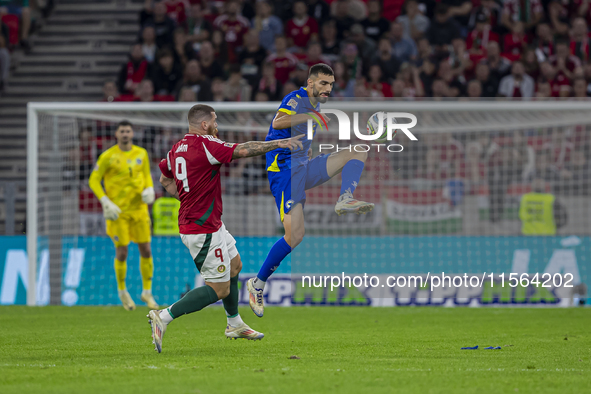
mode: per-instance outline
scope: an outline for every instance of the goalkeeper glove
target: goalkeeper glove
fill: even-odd
[[[147,204],[151,204],[154,202],[155,198],[155,193],[153,187],[149,187],[145,189],[144,190],[141,195],[142,199],[143,202]]]
[[[105,196],[100,199],[103,209],[103,211],[105,219],[110,220],[116,220],[121,212],[121,209],[115,204],[106,196]]]

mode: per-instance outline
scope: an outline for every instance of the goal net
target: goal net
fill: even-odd
[[[334,208],[341,191],[341,174],[307,191],[304,212],[306,234],[304,241],[278,269],[266,291],[266,304],[401,305],[571,304],[587,298],[585,286],[589,284],[591,237],[590,161],[591,105],[584,102],[420,102],[332,101],[321,108],[342,111],[366,135],[366,121],[378,111],[414,114],[418,123],[408,130],[418,139],[414,141],[399,128],[393,140],[378,143],[361,139],[351,130],[351,140],[340,140],[341,119],[332,114],[328,125],[317,124],[312,146],[313,157],[341,150],[367,153],[362,174],[354,198],[375,203],[373,211],[365,215],[336,215]],[[29,260],[27,304],[101,305],[118,303],[113,263],[115,248],[106,233],[101,206],[87,184],[99,154],[115,144],[114,132],[117,122],[128,119],[134,126],[134,143],[148,150],[157,199],[168,197],[159,183],[158,163],[187,130],[186,117],[190,103],[29,103],[28,112],[27,247]],[[255,275],[274,242],[284,235],[276,201],[270,191],[265,156],[238,160],[221,167],[225,226],[235,236],[243,264],[241,282]],[[151,241],[155,267],[153,291],[158,302],[169,305],[202,280],[178,235],[160,235],[156,230]],[[265,139],[279,103],[215,103],[221,140],[238,143]],[[141,284],[138,247],[131,244],[128,257],[127,288],[138,302]],[[330,281],[354,275],[376,276],[379,284],[320,283],[315,281],[331,275]],[[150,207],[154,226],[162,217],[162,212],[155,215]]]

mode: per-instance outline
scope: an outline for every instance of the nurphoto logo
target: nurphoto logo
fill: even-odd
[[[319,151],[337,149],[337,151],[345,149],[360,152],[368,152],[373,147],[379,152],[381,148],[393,153],[403,152],[403,146],[399,144],[385,144],[393,139],[399,130],[406,135],[411,141],[418,141],[417,137],[409,130],[418,124],[416,116],[410,113],[396,112],[377,112],[371,116],[367,122],[367,132],[364,133],[359,130],[359,112],[353,112],[353,117],[352,128],[349,115],[343,111],[334,109],[322,109],[320,114],[331,114],[336,116],[338,123],[338,139],[341,141],[351,141],[351,128],[356,137],[363,141],[371,141],[377,143],[369,144],[359,144],[349,145],[345,148],[332,144],[319,144]],[[311,118],[307,123],[307,138],[311,140],[314,134],[314,122]],[[410,123],[398,123],[396,119],[409,119]]]

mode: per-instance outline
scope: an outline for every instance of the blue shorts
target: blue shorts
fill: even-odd
[[[284,215],[288,213],[297,203],[305,204],[306,198],[305,191],[324,183],[330,179],[327,172],[327,161],[329,154],[325,154],[316,157],[305,164],[295,167],[277,172],[268,172],[268,178],[270,185],[271,192],[274,196],[277,207],[280,213],[281,221],[283,221]]]

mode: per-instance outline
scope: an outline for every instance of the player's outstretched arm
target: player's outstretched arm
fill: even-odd
[[[177,188],[174,179],[168,178],[161,174],[160,178],[160,182],[167,192],[172,195],[172,196],[178,200],[180,200]]]
[[[278,148],[287,148],[294,151],[297,148],[302,149],[302,142],[299,140],[305,136],[303,134],[296,137],[278,140],[268,141],[252,141],[241,144],[237,146],[233,153],[232,159],[251,157],[264,154]]]
[[[278,111],[276,115],[273,120],[272,125],[274,129],[279,130],[290,128],[297,125],[307,122],[309,119],[313,119],[310,114],[302,113],[304,114],[295,114],[291,115],[284,112]],[[330,120],[330,119],[326,114],[319,114],[324,120],[327,124]]]

